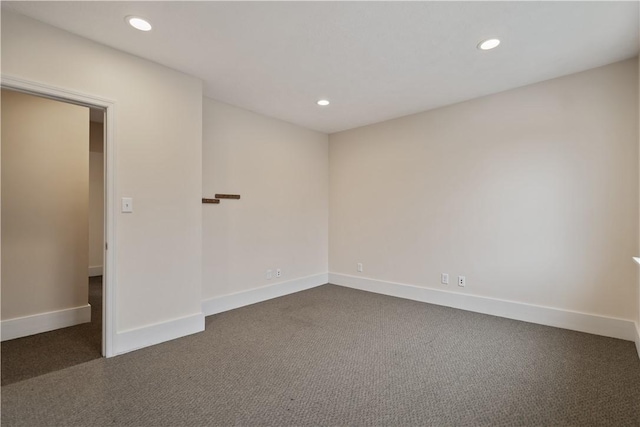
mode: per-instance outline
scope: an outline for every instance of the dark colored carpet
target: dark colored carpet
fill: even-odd
[[[102,319],[102,276],[89,278],[89,303],[91,307],[91,322],[75,326],[3,342],[0,346],[1,358],[1,382],[3,386],[90,361],[101,357]]]
[[[640,360],[631,342],[553,328],[374,294],[331,285],[327,285],[206,318],[205,332],[109,359],[100,359],[3,387],[2,392],[2,425],[152,426],[267,425],[326,425],[543,426],[640,425]]]

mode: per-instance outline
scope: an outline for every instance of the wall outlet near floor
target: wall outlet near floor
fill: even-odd
[[[363,264],[361,263],[357,263],[357,271],[359,272],[363,272]]]
[[[467,286],[466,285],[466,280],[465,276],[458,276],[458,286],[463,287]]]
[[[444,284],[449,284],[449,275],[446,273],[442,273],[441,276],[441,283]]]
[[[280,278],[282,276],[282,272],[281,269],[276,269],[276,275],[275,273],[276,278]]]
[[[271,278],[273,277],[272,270],[266,270],[265,276],[267,280],[273,279]]]

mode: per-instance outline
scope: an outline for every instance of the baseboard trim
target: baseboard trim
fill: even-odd
[[[91,321],[91,306],[88,304],[82,306],[32,315],[11,319],[4,320],[0,322],[1,334],[1,341],[9,340],[63,328],[73,326]]]
[[[102,276],[103,274],[103,266],[99,265],[101,266],[90,266],[88,269],[88,275],[89,277]]]
[[[335,273],[329,273],[329,283],[342,286],[397,297],[476,312],[490,315],[583,332],[637,342],[637,330],[635,322],[628,320],[565,310],[516,302],[420,287],[412,285],[390,282]]]
[[[276,283],[272,285],[251,289],[236,293],[208,299],[202,302],[202,310],[205,316],[211,315],[257,303],[305,290],[322,285],[327,284],[329,275],[325,273],[308,276],[284,282]]]
[[[204,331],[204,317],[202,313],[198,313],[191,315],[138,328],[128,330],[116,333],[114,345],[114,355],[119,355],[143,348]]]

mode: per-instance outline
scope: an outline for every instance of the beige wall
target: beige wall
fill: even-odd
[[[104,239],[104,188],[103,123],[90,122],[89,175],[89,262],[88,266],[95,275],[103,265]]]
[[[328,241],[328,135],[309,130],[205,98],[204,104],[203,151],[203,197],[213,198],[216,193],[232,193],[241,195],[241,200],[223,200],[220,205],[203,205],[203,298],[206,299],[307,276],[327,272]],[[281,268],[284,275],[279,279],[265,280],[265,270]]]
[[[87,272],[88,244],[88,200],[89,112],[87,108],[2,89],[2,249],[2,320],[12,319],[47,312],[79,307],[88,304]]]
[[[330,135],[330,272],[364,277],[627,319],[638,318],[638,269],[629,260],[638,248],[638,60],[631,60],[411,116]],[[466,289],[455,285],[455,276],[466,275]],[[451,275],[450,285],[439,284],[442,271]],[[364,263],[364,273],[356,273],[356,262]]]
[[[201,314],[201,234],[202,230],[201,185],[202,82],[198,79],[145,60],[115,50],[30,19],[2,10],[2,70],[4,74],[109,99],[115,101],[115,172],[117,176],[115,192],[119,204],[120,197],[133,197],[135,211],[130,214],[117,214],[117,233],[115,245],[109,246],[117,250],[117,272],[113,282],[116,286],[116,326],[118,334],[132,329]],[[134,348],[147,342],[137,335],[141,343],[127,342],[126,348]]]

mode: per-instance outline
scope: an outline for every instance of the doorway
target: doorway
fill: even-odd
[[[12,348],[17,346],[12,335],[25,336],[23,346],[37,351],[20,353],[17,358],[20,368],[11,382],[86,361],[97,357],[114,355],[110,352],[113,316],[109,314],[109,283],[113,268],[106,250],[106,237],[113,233],[112,215],[108,212],[113,197],[104,197],[105,185],[108,190],[113,176],[109,161],[109,128],[113,121],[108,119],[114,104],[109,101],[14,79],[4,78],[3,83],[3,99],[21,96],[61,105],[64,110],[81,111],[88,120],[90,107],[92,120],[85,123],[85,135],[91,127],[91,139],[85,140],[84,167],[86,178],[83,184],[86,192],[90,179],[93,193],[71,197],[50,184],[61,181],[78,186],[78,179],[70,176],[75,167],[70,159],[75,158],[65,145],[56,146],[57,150],[45,155],[50,161],[38,162],[34,152],[45,151],[47,143],[33,147],[25,154],[24,145],[19,147],[20,156],[9,158],[12,150],[5,150],[5,139],[3,135],[3,161],[13,162],[7,167],[3,164],[3,189],[2,222],[13,227],[3,227],[2,241],[16,248],[13,255],[3,247],[3,258],[12,267],[6,268],[3,264],[3,304],[2,339],[3,369],[2,384],[6,384],[5,367],[15,355]],[[84,217],[85,241],[93,244],[91,254],[88,247],[80,251],[82,237],[75,232],[63,242],[75,252],[75,263],[67,263],[55,245],[49,242],[47,233],[61,235],[63,230],[70,231],[73,223],[81,224],[82,201],[101,204],[99,219]],[[83,264],[84,290],[74,285],[53,291],[38,286],[44,274],[54,276],[64,283],[78,282],[80,264]],[[36,185],[28,185],[28,180],[9,178],[7,173],[32,171],[41,182]],[[22,239],[16,239],[9,230],[15,230],[16,218],[20,218],[27,230]],[[14,123],[9,110],[3,108],[3,134],[8,123]],[[54,126],[46,131],[48,137],[60,136],[62,131]],[[34,208],[21,215],[10,210],[17,207]],[[14,280],[17,271],[19,285],[12,292],[10,284]],[[64,163],[57,171],[50,165],[57,161]],[[59,341],[52,352],[51,342],[56,335]],[[46,299],[53,296],[55,306],[47,305]],[[67,210],[56,209],[56,204],[66,204]],[[66,169],[66,175],[56,175],[61,169]],[[106,296],[102,298],[102,277]],[[10,204],[3,199],[13,196]],[[38,354],[47,358],[38,361]],[[101,189],[100,194],[95,194],[96,188]],[[71,137],[62,135],[63,141]],[[43,330],[48,332],[32,335]],[[77,303],[83,298],[84,304]],[[47,118],[47,113],[39,119]],[[70,324],[77,325],[65,329]]]

